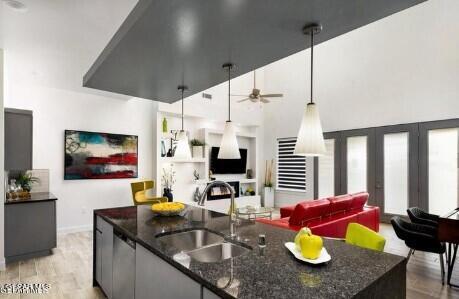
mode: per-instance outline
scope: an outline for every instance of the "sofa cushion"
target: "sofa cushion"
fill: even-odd
[[[351,194],[352,198],[353,198],[352,203],[350,209],[353,210],[362,210],[364,206],[368,199],[369,195],[367,192],[358,192],[360,193]]]
[[[339,213],[343,213],[349,210],[350,210],[352,203],[353,199],[351,195],[345,194],[347,195],[343,195],[327,198],[330,202],[330,204],[328,214],[331,215]]]
[[[290,217],[289,222],[292,225],[301,225],[308,221],[310,221],[314,219],[318,219],[322,218],[326,214],[327,214],[330,203],[328,200],[324,199],[325,200],[318,200],[305,202],[297,204],[295,208]]]

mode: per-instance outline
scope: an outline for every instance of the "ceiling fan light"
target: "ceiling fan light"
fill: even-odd
[[[294,153],[295,155],[306,156],[323,156],[326,152],[322,128],[319,113],[317,106],[313,103],[309,103],[305,110],[295,146]]]
[[[235,131],[234,124],[230,121],[225,122],[225,126],[222,138],[218,155],[218,159],[241,159],[239,148]]]
[[[178,135],[178,139],[177,146],[174,153],[174,158],[183,159],[191,159],[191,153],[187,135],[185,131],[181,130]]]

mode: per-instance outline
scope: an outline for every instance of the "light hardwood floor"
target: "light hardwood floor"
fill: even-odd
[[[48,283],[52,286],[48,295],[5,295],[1,297],[8,298],[105,298],[98,288],[92,288],[92,232],[87,232],[58,235],[58,246],[54,251],[53,255],[10,264],[5,271],[0,271],[0,284],[11,283]],[[440,267],[437,255],[416,252],[409,261],[407,269],[407,298],[419,299],[428,298],[459,298],[459,290],[442,286],[440,280]],[[385,236],[387,240],[385,251],[395,254],[407,256],[408,250],[402,241],[398,240],[390,226],[386,224],[381,224],[381,234]],[[459,275],[455,274],[454,279],[459,283]]]
[[[99,289],[92,287],[92,232],[81,232],[62,235],[58,235],[57,244],[57,248],[53,250],[54,254],[49,256],[32,259],[21,262],[17,262],[7,265],[6,271],[0,271],[0,284],[11,283],[47,283],[51,285],[49,293],[45,295],[3,295],[7,298],[73,298],[77,299],[82,298],[104,298]]]

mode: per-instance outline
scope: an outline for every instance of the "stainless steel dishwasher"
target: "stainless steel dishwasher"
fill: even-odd
[[[135,298],[135,258],[136,254],[135,251],[136,243],[120,232],[115,230],[114,233],[113,266],[113,299],[131,299]]]

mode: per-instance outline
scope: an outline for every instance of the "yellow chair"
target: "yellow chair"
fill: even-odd
[[[349,244],[364,248],[370,249],[383,252],[386,240],[381,235],[366,227],[357,223],[349,223],[347,228],[345,242]]]
[[[131,187],[134,205],[138,205],[153,204],[158,203],[165,202],[169,201],[167,197],[150,197],[146,195],[146,191],[154,188],[155,184],[156,183],[152,180],[145,180],[147,181],[135,182],[131,183]]]

